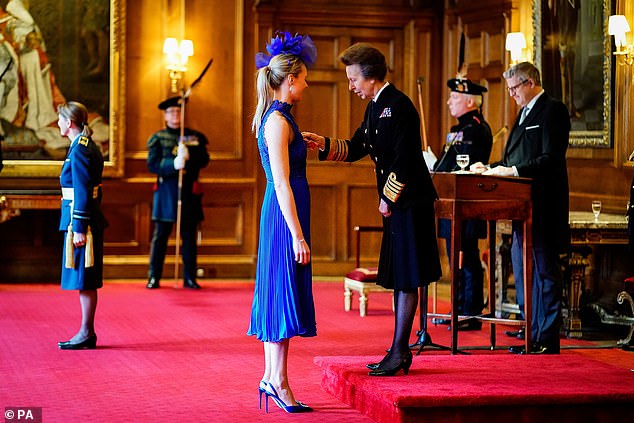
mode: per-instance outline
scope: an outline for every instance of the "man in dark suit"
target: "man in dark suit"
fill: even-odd
[[[533,252],[532,324],[531,331],[533,342],[532,353],[558,354],[560,349],[559,333],[561,316],[560,305],[563,280],[559,260],[560,254],[568,253],[570,238],[568,221],[569,205],[569,193],[566,160],[566,152],[569,140],[570,122],[568,111],[563,103],[548,96],[542,88],[539,70],[531,63],[523,62],[513,66],[504,73],[509,93],[521,108],[506,145],[502,161],[485,171],[486,167],[479,162],[470,169],[485,174],[505,176],[517,176],[533,178],[531,196],[533,204],[532,226]],[[523,290],[522,229],[518,222],[513,223],[512,261],[518,300],[521,310],[524,305]],[[525,347],[510,347],[512,353],[526,353]]]

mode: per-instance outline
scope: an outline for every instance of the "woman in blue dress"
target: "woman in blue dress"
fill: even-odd
[[[65,232],[65,245],[62,264],[61,288],[65,290],[78,290],[82,317],[79,331],[69,340],[58,343],[59,348],[64,350],[91,349],[96,348],[97,337],[94,326],[94,321],[98,298],[97,291],[103,284],[103,233],[106,223],[100,208],[102,194],[101,189],[103,166],[103,158],[99,148],[90,137],[92,131],[87,122],[88,114],[86,109],[81,103],[69,102],[58,106],[58,125],[62,136],[66,136],[71,142],[67,156],[63,164],[60,176],[62,191],[61,215],[59,230]]]
[[[312,290],[312,274],[310,262],[310,196],[306,173],[306,146],[290,111],[293,104],[299,102],[306,87],[307,66],[313,65],[316,55],[315,48],[310,37],[283,33],[273,38],[266,48],[270,56],[259,53],[256,57],[258,102],[252,127],[258,138],[258,147],[267,181],[262,207],[255,287],[250,324],[248,334],[255,336],[264,343],[265,368],[263,378],[259,385],[260,408],[262,394],[265,395],[267,412],[269,396],[281,408],[290,413],[311,411],[312,409],[295,400],[288,381],[287,360],[290,338],[297,336],[309,337],[317,335]]]

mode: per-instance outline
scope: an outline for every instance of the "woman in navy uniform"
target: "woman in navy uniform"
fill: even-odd
[[[209,163],[209,155],[206,148],[208,142],[206,137],[201,133],[188,128],[184,129],[184,141],[179,143],[181,121],[181,98],[177,96],[161,102],[158,107],[163,110],[166,127],[151,136],[147,143],[148,149],[147,167],[149,171],[157,175],[153,200],[152,219],[154,223],[154,231],[151,248],[147,288],[151,289],[159,288],[167,246],[167,242],[177,216],[179,170],[183,171],[181,195],[182,204],[181,225],[180,230],[183,243],[182,253],[184,288],[200,289],[196,279],[196,264],[197,258],[196,235],[198,223],[203,220],[202,199],[202,188],[198,181],[199,171]]]
[[[72,101],[58,106],[58,124],[62,136],[66,136],[71,142],[67,156],[63,164],[60,176],[62,195],[61,216],[59,230],[65,232],[65,244],[62,269],[61,288],[67,290],[78,290],[82,315],[80,330],[69,340],[57,343],[60,349],[71,350],[96,348],[97,337],[94,326],[94,321],[98,295],[96,290],[103,286],[103,232],[107,224],[100,208],[102,195],[101,188],[103,165],[103,158],[99,148],[90,138],[92,131],[87,122],[88,114],[86,109],[82,104]]]
[[[383,218],[383,233],[377,282],[383,287],[394,289],[395,319],[395,330],[390,351],[380,363],[369,364],[371,376],[392,376],[402,368],[407,375],[412,361],[412,355],[409,349],[409,340],[418,303],[418,288],[437,280],[442,276],[436,238],[434,205],[437,195],[423,158],[419,115],[410,99],[393,85],[386,81],[387,66],[383,54],[368,44],[356,43],[341,53],[340,60],[345,64],[350,89],[363,99],[370,98],[363,121],[350,140],[331,139],[312,133],[303,133],[308,145],[320,147],[319,159],[352,162],[369,155],[376,165],[376,176],[379,199],[379,211]]]

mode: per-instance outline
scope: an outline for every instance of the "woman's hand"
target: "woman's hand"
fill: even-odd
[[[306,242],[304,238],[298,239],[293,238],[293,246],[295,254],[295,259],[299,264],[304,265],[308,264],[310,261],[310,249]]]
[[[86,243],[86,234],[81,233],[73,232],[73,243],[75,247],[81,247],[85,245]]]
[[[311,132],[302,132],[302,136],[307,145],[309,149],[313,150],[317,148],[324,151],[325,145],[325,139],[324,137]]]
[[[391,215],[391,211],[388,204],[384,201],[386,200],[381,199],[380,202],[379,207],[379,211],[382,215],[384,217],[388,217]]]

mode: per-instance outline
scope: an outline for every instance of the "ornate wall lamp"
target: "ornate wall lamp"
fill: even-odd
[[[505,49],[511,53],[511,63],[513,65],[525,60],[524,56],[523,51],[527,46],[525,37],[522,32],[511,32],[506,35]]]
[[[187,72],[187,63],[189,57],[193,56],[193,42],[190,40],[183,40],[179,42],[174,38],[166,38],[163,47],[163,52],[166,56],[167,69],[169,72],[169,76],[171,83],[171,92],[177,93],[182,82],[184,72]]]
[[[625,64],[630,65],[634,64],[634,45],[626,43],[626,33],[630,31],[630,28],[626,18],[624,15],[613,15],[609,17],[608,28],[608,34],[614,36],[616,51],[613,53],[617,58],[619,64]]]

